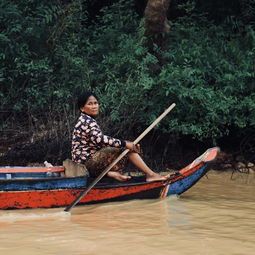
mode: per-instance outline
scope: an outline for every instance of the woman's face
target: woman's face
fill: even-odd
[[[90,96],[84,106],[80,108],[81,111],[86,114],[92,116],[97,116],[99,113],[99,104],[97,100],[94,96]]]

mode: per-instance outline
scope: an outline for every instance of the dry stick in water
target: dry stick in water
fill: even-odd
[[[85,195],[102,179],[113,167],[114,166],[129,152],[129,149],[127,149],[121,153],[102,173],[83,191],[81,193],[78,198],[74,200],[74,202],[67,207],[66,207],[64,211],[69,212]],[[174,103],[168,107],[151,125],[134,141],[134,144],[136,144],[146,135],[153,129],[155,125],[157,125],[173,108],[177,105]]]

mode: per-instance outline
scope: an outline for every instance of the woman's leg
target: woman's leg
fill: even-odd
[[[107,147],[100,150],[94,154],[92,158],[85,163],[86,166],[89,172],[91,177],[96,177],[99,175],[118,157],[121,152],[121,150],[116,148]],[[126,160],[124,159],[123,159],[114,166],[106,175],[117,180],[121,182],[131,179],[131,178],[132,177],[121,174],[120,170],[123,168]]]
[[[165,180],[169,177],[167,176],[161,176],[161,175],[156,173],[146,165],[146,164],[138,153],[134,152],[129,152],[128,155],[129,160],[138,168],[143,172],[146,174],[146,181],[150,181]]]
[[[117,171],[109,171],[107,174],[107,176],[115,179],[121,182],[126,181],[132,178],[130,177],[132,176],[128,176],[124,175]]]

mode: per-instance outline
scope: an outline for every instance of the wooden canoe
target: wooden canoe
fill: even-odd
[[[116,181],[109,178],[104,178],[85,196],[79,201],[78,205],[107,202],[131,200],[132,199],[144,199],[163,198],[172,195],[180,195],[191,187],[204,176],[209,169],[211,162],[215,160],[220,149],[215,147],[209,149],[190,164],[176,173],[171,175],[169,179],[164,181],[160,181],[146,182],[145,177],[141,176],[137,177],[133,176],[129,181],[122,183]],[[87,186],[92,180],[86,176],[78,177],[63,177],[25,178],[9,178],[0,180],[0,209],[14,209],[37,208],[48,208],[65,207],[71,204]],[[40,169],[41,172],[48,172],[45,170]],[[59,170],[63,170],[60,166]],[[24,171],[29,170],[24,168]],[[18,170],[21,172],[21,168]]]

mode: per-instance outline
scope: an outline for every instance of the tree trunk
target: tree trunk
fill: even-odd
[[[165,33],[168,33],[170,29],[167,18],[167,12],[170,2],[170,0],[148,0],[146,8],[144,13],[145,23],[146,35],[153,35]]]
[[[167,18],[167,11],[171,0],[148,0],[146,8],[145,7],[144,18],[145,35],[147,38],[147,45],[149,52],[156,56],[159,61],[159,65],[153,67],[159,70],[161,65],[164,65],[164,60],[162,56],[162,52],[167,49],[167,40],[164,35],[169,32],[170,28]],[[155,51],[153,46],[156,44],[159,50]]]

